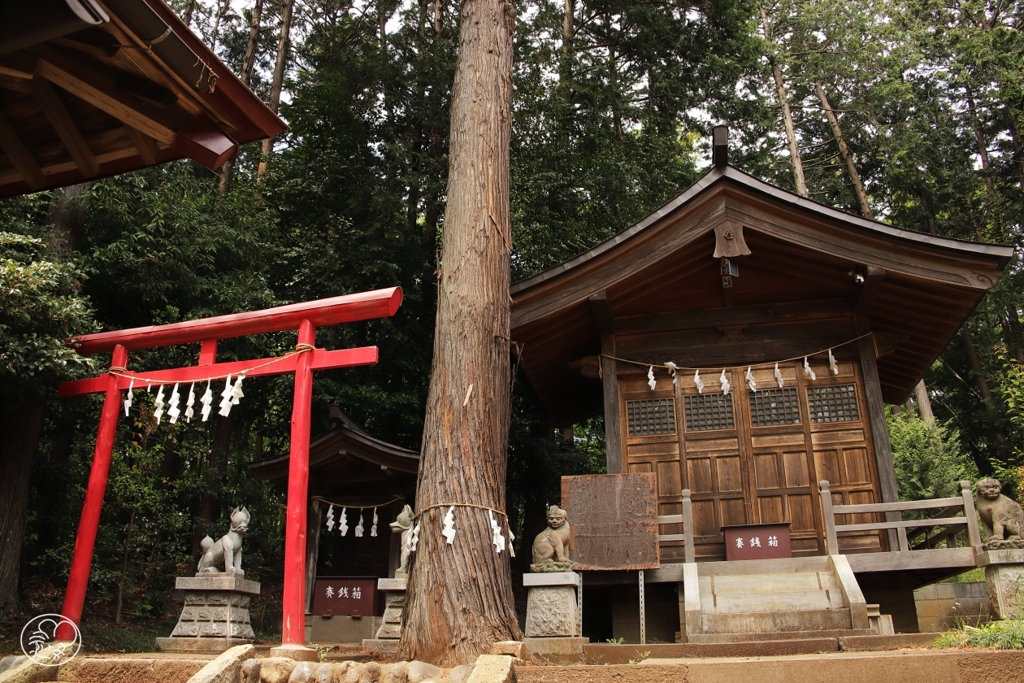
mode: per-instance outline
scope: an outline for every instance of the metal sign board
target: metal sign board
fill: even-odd
[[[656,482],[654,473],[632,473],[628,474],[596,475],[561,477],[562,506],[567,512],[570,528],[571,557],[573,570],[634,570],[659,568],[660,564],[657,513]]]

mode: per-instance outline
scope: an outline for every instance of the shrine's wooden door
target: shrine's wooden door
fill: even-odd
[[[836,504],[879,501],[877,477],[859,367],[853,359],[838,362],[839,374],[830,373],[827,366],[815,364],[816,380],[805,379],[801,362],[780,363],[781,388],[771,367],[751,371],[758,391],[750,391],[741,369],[724,371],[733,389],[726,395],[721,392],[719,372],[703,375],[704,391],[699,392],[692,376],[679,376],[675,385],[662,374],[652,392],[644,375],[631,375],[620,380],[620,402],[625,458],[630,472],[654,472],[657,477],[659,515],[678,514],[681,509],[681,490],[688,487],[692,493],[696,559],[717,560],[725,558],[723,525],[790,522],[794,556],[824,554],[823,525],[816,484],[821,478],[830,480]],[[879,534],[867,534],[842,540],[841,549],[853,551],[879,549]],[[683,561],[680,543],[662,546],[662,561]],[[665,528],[662,533],[682,533],[682,529]]]

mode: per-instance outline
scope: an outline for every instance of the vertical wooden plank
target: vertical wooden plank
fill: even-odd
[[[975,548],[982,545],[982,541],[978,525],[971,485],[969,481],[964,480],[960,482],[961,493],[964,503],[964,514],[967,520],[969,546]]]
[[[319,537],[322,524],[322,509],[321,502],[317,499],[313,499],[310,505],[308,515],[307,545],[306,552],[307,556],[306,607],[306,612],[311,614],[314,594],[314,587],[318,556]]]
[[[811,420],[806,379],[801,361],[794,361],[793,364],[796,368],[796,381],[798,389],[800,416],[803,430],[806,458],[806,464],[811,492],[811,501],[813,501],[813,481],[820,480],[821,474],[817,472],[811,429]],[[829,554],[825,545],[825,523],[822,516],[822,510],[811,503],[811,512],[817,536],[818,553],[823,554]]]
[[[760,524],[761,518],[758,500],[752,441],[752,412],[750,408],[750,390],[743,377],[744,369],[738,368],[730,371],[730,379],[734,396],[733,400],[738,438],[738,446],[746,524]]]
[[[614,335],[601,335],[601,356],[605,425],[607,474],[619,474],[624,472],[623,443],[623,433],[616,361],[609,357],[615,354]]]
[[[910,550],[907,536],[905,528],[901,527],[896,529],[900,551],[906,552]]]
[[[682,491],[682,504],[683,528],[685,537],[684,544],[684,556],[685,562],[690,563],[695,562],[694,534],[693,523],[691,493],[690,489],[684,488]]]
[[[821,480],[819,485],[820,489],[821,504],[825,530],[825,534],[827,551],[829,555],[838,554],[838,544],[835,526],[835,519],[829,482],[826,480]]]
[[[676,429],[679,447],[679,456],[681,475],[681,489],[689,489],[689,484],[688,469],[686,463],[686,447],[684,401],[682,390],[679,382],[677,382],[674,386]]]

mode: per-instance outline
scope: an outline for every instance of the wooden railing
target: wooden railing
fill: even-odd
[[[970,482],[960,481],[961,495],[957,497],[916,501],[842,505],[834,505],[828,480],[821,480],[820,491],[828,554],[839,554],[837,534],[841,532],[894,530],[900,551],[911,551],[911,540],[925,534],[924,542],[913,547],[929,546],[941,540],[952,543],[957,532],[966,526],[969,544],[973,547],[980,546],[981,541]],[[887,513],[899,513],[916,510],[930,510],[939,509],[938,517],[908,520],[897,519],[880,522],[849,524],[835,524],[836,515]],[[931,536],[929,531],[938,527],[943,527],[937,535]]]
[[[682,514],[672,515],[658,515],[658,525],[677,524],[683,524],[683,534],[658,534],[659,542],[684,541],[684,562],[691,563],[695,561],[693,534],[693,521],[692,514],[691,493],[690,489],[682,489]]]

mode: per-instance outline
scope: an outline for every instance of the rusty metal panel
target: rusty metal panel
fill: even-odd
[[[632,473],[562,477],[562,507],[567,511],[570,528],[571,558],[573,570],[634,570],[659,568],[660,564],[658,537],[656,479],[654,473]]]

